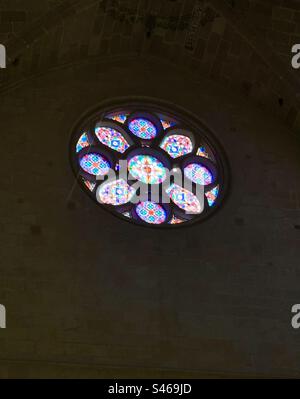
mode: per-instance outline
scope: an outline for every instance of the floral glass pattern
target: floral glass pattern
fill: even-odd
[[[123,153],[129,148],[129,144],[120,132],[112,128],[108,127],[97,127],[95,131],[97,137],[101,143],[110,148],[121,153]]]
[[[131,175],[138,180],[146,184],[157,184],[161,183],[165,180],[166,176],[166,169],[162,163],[159,160],[152,156],[146,155],[138,155],[129,160],[128,165],[128,169]]]
[[[105,175],[109,173],[110,165],[108,161],[102,156],[99,154],[95,153],[92,153],[84,155],[80,162],[80,165],[84,171],[92,175],[97,176],[101,175],[101,176]]]
[[[200,202],[196,196],[191,192],[180,186],[176,184],[172,184],[166,191],[167,193],[175,204],[189,214],[200,214],[201,212],[201,206]]]
[[[139,118],[132,120],[129,125],[129,128],[132,133],[136,136],[140,138],[149,140],[154,138],[157,134],[157,130],[153,123],[143,118]]]
[[[135,191],[127,182],[122,179],[102,184],[98,193],[99,202],[115,206],[122,205],[128,203],[134,195]]]
[[[148,201],[139,204],[136,208],[136,212],[139,217],[145,222],[151,224],[161,224],[165,222],[166,218],[166,213],[162,206],[158,204]]]
[[[187,177],[193,182],[200,185],[208,185],[212,183],[213,181],[213,176],[211,172],[204,166],[200,164],[192,163],[185,167],[184,172],[186,177]]]
[[[225,194],[228,177],[225,159],[216,142],[208,130],[195,120],[189,124],[189,113],[182,117],[179,113],[175,113],[170,109],[145,105],[140,106],[119,104],[115,109],[96,110],[94,114],[81,123],[79,128],[74,133],[71,146],[71,156],[74,173],[84,190],[102,207],[129,222],[155,228],[178,228],[204,219],[214,212],[221,204]]]
[[[193,145],[191,140],[189,137],[181,135],[170,135],[165,138],[162,142],[160,146],[163,150],[167,152],[172,158],[177,158],[187,154],[191,153],[193,149]]]

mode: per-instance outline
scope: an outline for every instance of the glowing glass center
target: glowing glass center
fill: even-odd
[[[128,163],[128,169],[131,175],[136,179],[146,184],[160,184],[166,179],[167,171],[163,164],[156,158],[152,156],[148,155],[137,155],[132,158]]]

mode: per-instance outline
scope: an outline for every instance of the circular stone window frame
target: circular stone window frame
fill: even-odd
[[[199,224],[207,220],[215,214],[224,204],[229,191],[230,183],[230,168],[227,156],[215,134],[201,120],[198,116],[180,106],[162,100],[145,97],[123,97],[100,103],[84,113],[72,128],[69,146],[69,157],[74,175],[81,189],[99,206],[107,212],[122,220],[140,226],[155,229],[170,229],[185,228],[195,224]],[[177,217],[185,219],[183,223],[173,224],[151,224],[136,218],[136,212],[131,203],[115,206],[98,203],[96,196],[96,186],[92,191],[85,185],[83,178],[92,182],[97,183],[96,177],[80,170],[79,159],[85,154],[93,152],[97,148],[110,163],[114,163],[113,170],[120,159],[129,159],[128,156],[141,150],[140,153],[161,151],[162,156],[166,159],[168,164],[178,164],[184,174],[183,168],[196,160],[211,171],[214,177],[218,174],[219,193],[213,206],[204,205],[204,211],[198,215],[188,215],[178,207],[174,213]],[[152,123],[157,121],[161,124],[159,115],[164,115],[171,121],[179,122],[174,127],[158,129],[156,136],[152,139],[143,139],[127,133],[123,123],[106,118],[106,115],[127,113],[129,107],[135,110],[128,115],[127,122],[138,117],[149,119]],[[190,138],[193,144],[193,151],[178,158],[173,158],[159,146],[163,138],[171,135],[171,130],[184,132],[186,136]],[[101,120],[102,127],[109,127],[113,128],[117,126],[119,130],[130,145],[123,153],[117,152],[100,142],[95,133],[95,129]],[[76,145],[83,132],[87,135],[90,145],[80,151],[80,156],[76,151]],[[208,149],[208,153],[212,159],[196,155],[197,148],[204,147]],[[169,204],[159,204],[168,209],[167,221],[170,221],[170,208],[173,204],[172,199]],[[129,218],[121,214],[131,209],[134,217]],[[211,189],[217,186],[215,181],[206,187]],[[151,147],[143,147],[151,144]],[[195,188],[195,182],[191,186]],[[155,117],[153,121],[153,113]]]

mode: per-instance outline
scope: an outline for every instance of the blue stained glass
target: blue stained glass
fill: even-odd
[[[166,213],[163,207],[158,204],[148,201],[144,201],[146,202],[142,202],[136,207],[136,211],[138,215],[141,219],[147,223],[152,224],[161,224],[165,222],[166,220]]]
[[[204,194],[206,195],[209,206],[212,207],[215,203],[219,194],[219,186],[217,186],[210,191]]]
[[[90,145],[87,134],[85,133],[83,133],[79,139],[76,146],[76,151],[77,153],[83,149],[84,148]]]
[[[132,133],[138,137],[144,139],[152,139],[156,136],[157,132],[157,130],[153,123],[148,120],[142,118],[139,118],[132,120],[129,125],[129,128]]]
[[[118,152],[123,153],[129,148],[129,144],[128,143],[121,133],[114,129],[109,127],[97,127],[95,131],[97,137],[101,143],[105,145]]]
[[[183,225],[188,225],[204,216],[213,212],[223,198],[223,187],[218,179],[220,166],[223,172],[223,162],[215,148],[213,138],[209,139],[209,132],[202,134],[202,127],[188,121],[188,114],[182,118],[171,111],[155,109],[154,105],[150,107],[143,103],[126,105],[122,102],[119,106],[107,107],[97,111],[83,122],[80,128],[75,130],[72,136],[71,145],[73,168],[77,178],[87,194],[98,201],[98,205],[105,208],[130,222],[160,228],[167,227],[172,228]]]
[[[197,151],[197,156],[205,157],[206,158],[210,158],[208,153],[207,152],[205,147],[203,146],[201,147],[199,147]]]
[[[135,189],[128,184],[124,179],[120,179],[115,181],[104,183],[100,186],[99,191],[97,194],[99,198],[100,202],[107,204],[116,206],[125,204],[131,200],[135,193]]]
[[[90,153],[83,156],[80,162],[80,165],[84,171],[92,175],[98,176],[100,175],[104,175],[108,174],[110,169],[110,165],[108,161],[101,155],[96,153]]]
[[[211,173],[207,168],[200,164],[193,163],[184,168],[184,172],[186,176],[187,177],[192,181],[197,184],[202,185],[208,185],[212,183],[213,181],[213,177]]]
[[[127,118],[128,114],[117,113],[117,114],[108,115],[107,118],[124,124]]]
[[[198,199],[193,193],[174,183],[166,190],[166,192],[177,206],[185,211],[186,213],[191,214],[199,214],[202,212],[202,208],[200,203]]]
[[[193,146],[192,142],[189,137],[182,135],[170,135],[172,136],[168,136],[161,142],[160,147],[165,151],[173,158],[177,158],[192,152],[193,148]]]

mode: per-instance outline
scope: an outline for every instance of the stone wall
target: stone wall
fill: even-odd
[[[0,330],[0,377],[205,377],[299,377],[300,335],[291,326],[291,306],[299,301],[299,261],[300,190],[299,140],[292,132],[298,110],[290,85],[289,74],[280,80],[276,70],[263,60],[241,32],[211,4],[202,15],[193,1],[173,2],[122,1],[123,13],[117,2],[86,1],[43,2],[48,15],[32,5],[33,20],[23,8],[11,8],[15,12],[26,12],[25,33],[11,37],[7,43],[11,65],[1,72],[1,100],[0,104],[1,138],[0,252],[1,260],[0,301],[7,307],[7,330]],[[71,131],[78,117],[106,99],[139,96],[161,99],[182,107],[193,113],[212,129],[226,151],[231,167],[231,188],[225,204],[216,215],[204,223],[173,231],[154,231],[125,223],[103,211],[80,190],[71,171],[68,154]],[[196,22],[201,14],[201,22],[197,29]],[[284,1],[275,5],[286,8]]]
[[[237,376],[299,376],[299,333],[291,328],[291,305],[299,302],[299,211],[300,207],[299,178],[299,150],[292,134],[255,106],[251,107],[246,100],[195,74],[182,73],[178,67],[147,56],[107,59],[59,69],[30,80],[6,93],[1,102],[0,111],[2,137],[1,162],[1,275],[0,286],[1,300],[7,307],[7,330],[0,330],[0,376],[50,376],[69,377],[166,376],[170,377]],[[76,184],[69,163],[68,153],[71,129],[80,115],[106,99],[126,96],[144,96],[166,100],[183,107],[196,115],[214,131],[226,151],[231,166],[232,182],[228,198],[221,210],[205,223],[174,231],[154,231],[123,222],[102,210],[86,196]]]
[[[298,71],[293,71],[291,65],[291,45],[298,41],[299,6],[297,2],[244,1],[240,2],[213,0],[209,1],[197,0],[174,0],[156,1],[139,0],[123,1],[89,0],[37,2],[32,0],[32,5],[13,7],[14,3],[10,3],[9,9],[1,11],[1,39],[7,45],[8,55],[12,67],[0,76],[2,91],[9,85],[15,85],[26,77],[49,70],[65,63],[83,61],[87,62],[91,58],[113,55],[146,54],[162,58],[207,78],[218,82],[230,90],[235,90],[280,118],[299,135],[299,91],[300,83]]]

